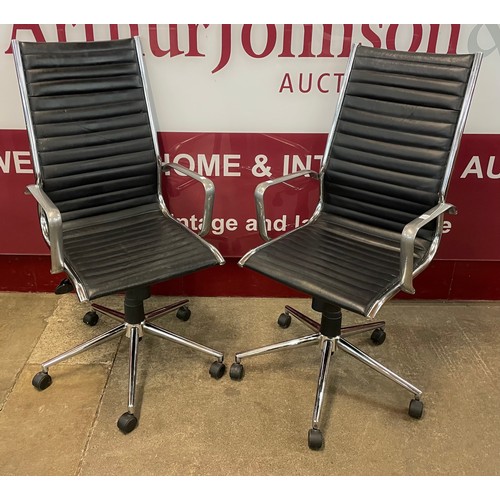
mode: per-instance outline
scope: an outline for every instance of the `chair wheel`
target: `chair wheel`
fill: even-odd
[[[291,323],[291,319],[292,319],[289,313],[281,313],[279,317],[277,322],[280,327],[284,329],[288,328],[289,327]]]
[[[118,419],[117,424],[118,428],[125,434],[132,432],[137,426],[138,420],[132,413],[126,412]]]
[[[84,323],[90,326],[94,326],[98,323],[99,319],[99,318],[98,314],[94,311],[89,311],[84,315],[83,320]]]
[[[318,429],[310,429],[308,432],[308,445],[310,449],[314,450],[318,450],[322,448],[323,444],[323,437],[321,431]]]
[[[376,345],[380,345],[383,344],[386,338],[386,334],[384,330],[381,328],[377,328],[372,332],[371,337],[372,342]]]
[[[190,319],[191,313],[190,309],[186,306],[181,306],[177,311],[176,313],[176,317],[181,320],[184,321],[186,321]]]
[[[221,378],[224,374],[226,370],[226,366],[222,362],[216,361],[211,364],[209,371],[210,375],[214,378],[217,379]]]
[[[58,295],[65,294],[73,291],[74,289],[72,282],[68,279],[67,278],[62,280],[56,288],[55,290],[55,294]]]
[[[412,418],[419,419],[422,417],[423,411],[423,404],[421,401],[416,399],[412,399],[410,402],[408,413]]]
[[[48,373],[41,371],[34,376],[32,380],[32,384],[37,390],[42,391],[46,389],[50,386],[52,382],[52,378],[51,377]]]
[[[242,379],[244,375],[244,368],[242,364],[236,362],[231,365],[230,370],[230,378],[237,381]]]

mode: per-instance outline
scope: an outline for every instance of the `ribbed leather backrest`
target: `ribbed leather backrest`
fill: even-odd
[[[400,232],[406,224],[437,204],[444,179],[451,146],[463,101],[474,56],[413,53],[370,48],[359,46],[355,55],[339,120],[333,138],[323,188],[324,211],[377,228]],[[428,239],[433,237],[433,229],[427,229],[418,234]]]
[[[82,43],[19,43],[20,47],[44,190],[60,210],[64,221],[112,212],[154,202],[157,198],[157,164],[134,39],[113,41]]]

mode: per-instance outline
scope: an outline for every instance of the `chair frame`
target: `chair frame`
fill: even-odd
[[[225,371],[224,353],[180,336],[170,331],[152,324],[149,321],[177,310],[177,317],[185,321],[189,319],[190,311],[186,304],[190,301],[185,299],[145,313],[142,302],[150,296],[149,286],[125,292],[125,300],[132,304],[122,313],[91,301],[84,287],[70,267],[64,261],[62,218],[58,209],[44,191],[33,123],[30,107],[20,48],[18,40],[13,40],[12,45],[22,104],[31,150],[36,183],[28,186],[26,194],[32,194],[38,204],[39,221],[44,239],[49,246],[51,255],[51,274],[65,272],[71,281],[63,280],[55,293],[66,293],[75,290],[79,300],[90,304],[92,310],[84,316],[84,322],[91,326],[95,325],[98,319],[97,312],[119,321],[119,325],[41,364],[42,371],[33,377],[33,386],[42,391],[53,383],[47,369],[52,366],[123,334],[130,338],[128,400],[127,411],[118,420],[117,425],[123,433],[131,432],[136,426],[138,421],[135,415],[135,396],[139,339],[146,333],[180,344],[216,358],[208,371],[213,378],[221,378]],[[156,123],[149,91],[149,87],[140,39],[137,35],[134,41],[145,98],[158,169],[158,199],[163,215],[181,224],[173,216],[168,209],[161,190],[162,173],[172,169],[201,183],[204,189],[203,223],[198,234],[187,227],[186,229],[199,239],[210,231],[212,218],[215,189],[213,181],[176,163],[163,163],[160,155]],[[219,251],[212,245],[204,241],[220,265],[225,262]]]
[[[237,353],[230,369],[230,377],[234,380],[241,380],[245,372],[241,361],[246,358],[308,345],[319,342],[321,353],[321,360],[312,419],[312,426],[308,434],[308,444],[311,449],[318,450],[323,447],[323,437],[319,428],[327,381],[330,361],[336,351],[340,349],[396,383],[414,395],[408,410],[411,417],[420,418],[423,412],[423,404],[420,400],[423,391],[384,366],[345,339],[345,337],[372,330],[371,340],[379,346],[385,339],[385,321],[367,323],[360,325],[341,327],[341,313],[340,308],[330,313],[339,317],[328,332],[323,331],[323,318],[321,324],[286,304],[285,312],[280,315],[277,323],[284,329],[290,325],[291,315],[312,330],[313,334]],[[373,319],[385,302],[401,290],[414,295],[413,279],[428,266],[436,254],[442,234],[445,213],[457,214],[456,209],[452,204],[446,203],[445,199],[466,121],[478,75],[482,57],[482,53],[475,53],[468,83],[453,140],[437,205],[405,225],[401,234],[400,253],[400,281],[372,305],[366,315],[367,319]],[[287,184],[303,175],[320,182],[319,202],[308,222],[303,225],[288,232],[288,234],[314,222],[321,214],[323,207],[323,179],[327,168],[329,155],[335,135],[357,47],[353,46],[346,70],[332,124],[328,137],[319,173],[306,169],[260,183],[254,192],[259,234],[266,243],[247,252],[239,261],[240,267],[259,249],[287,235],[282,235],[272,239],[268,235],[266,226],[264,194],[268,188],[283,183]],[[424,260],[413,271],[413,255],[416,236],[420,228],[437,218],[436,233]]]

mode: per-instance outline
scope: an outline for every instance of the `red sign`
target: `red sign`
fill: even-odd
[[[326,134],[259,133],[180,133],[160,133],[160,147],[163,152],[165,162],[174,161],[212,179],[216,186],[216,192],[212,231],[206,238],[227,257],[239,257],[262,242],[257,231],[253,193],[257,183],[305,168],[318,171],[327,138]],[[500,154],[499,135],[469,134],[463,137],[447,200],[458,207],[458,216],[448,216],[438,258],[448,260],[500,260],[500,233],[491,227],[500,208],[497,184],[500,180],[500,166],[495,163]],[[36,204],[33,198],[24,194],[25,186],[34,182],[26,132],[21,130],[1,130],[0,138],[0,254],[49,254],[40,232]],[[290,184],[282,184],[266,192],[266,214],[271,235],[278,235],[303,223],[311,215],[318,201],[319,189],[318,182],[308,177],[303,177]],[[202,187],[195,181],[173,172],[164,178],[163,191],[171,213],[194,231],[199,227],[203,206]]]

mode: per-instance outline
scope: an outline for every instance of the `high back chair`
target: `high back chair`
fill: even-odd
[[[179,319],[186,320],[191,316],[186,300],[145,313],[144,301],[150,297],[152,284],[225,263],[218,250],[200,238],[210,230],[215,185],[210,180],[176,164],[161,164],[140,42],[138,37],[124,40],[75,43],[32,43],[13,41],[14,56],[37,183],[27,187],[38,203],[42,233],[51,249],[51,273],[65,272],[68,277],[61,282],[55,293],[64,293],[74,289],[80,301],[91,302],[92,310],[83,317],[87,324],[96,325],[99,312],[118,320],[119,325],[72,349],[42,363],[42,369],[33,379],[33,385],[40,390],[46,389],[52,381],[48,371],[51,366],[125,333],[130,340],[129,385],[127,411],[118,419],[117,426],[125,433],[131,432],[138,422],[135,412],[135,391],[139,342],[146,333],[192,348],[216,358],[208,371],[213,378],[220,378],[224,372],[223,353],[179,336],[149,321],[176,310]],[[168,169],[174,169],[201,182],[205,191],[203,224],[199,234],[195,234],[172,217],[161,194],[161,174]],[[94,299],[124,291],[124,311],[116,311],[95,303]]]
[[[277,321],[282,328],[288,328],[292,315],[313,331],[310,335],[236,354],[230,373],[232,380],[240,380],[244,374],[242,360],[254,356],[311,344],[320,344],[321,360],[311,427],[308,434],[308,447],[317,450],[323,446],[320,418],[325,393],[330,359],[338,349],[347,353],[395,382],[413,394],[409,409],[410,417],[421,418],[423,410],[420,390],[370,357],[344,338],[349,334],[370,330],[373,343],[380,344],[385,340],[384,322],[374,322],[360,326],[342,327],[342,308],[372,319],[385,302],[401,290],[414,294],[412,279],[427,267],[435,255],[442,235],[444,212],[454,212],[454,207],[444,201],[480,65],[481,55],[446,55],[402,52],[359,46],[353,49],[319,174],[305,170],[259,184],[255,192],[259,232],[267,242],[244,255],[238,263],[312,296],[312,309],[321,313],[321,321],[317,322],[287,305]],[[309,223],[275,239],[270,239],[266,231],[264,195],[267,188],[283,182],[289,182],[303,174],[320,183],[320,201]]]

